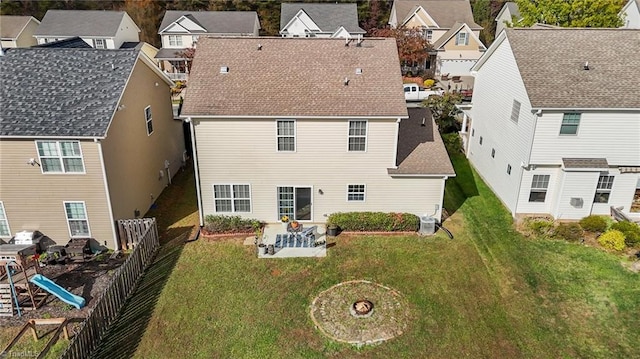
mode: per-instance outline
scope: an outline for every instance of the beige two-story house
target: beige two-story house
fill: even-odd
[[[70,238],[92,238],[108,248],[119,248],[114,221],[143,216],[182,165],[184,146],[181,121],[173,120],[170,96],[171,81],[161,73],[155,64],[138,47],[125,50],[100,50],[89,48],[44,48],[10,49],[0,60],[0,78],[3,85],[0,89],[2,104],[0,111],[0,238],[6,240],[20,230],[38,230],[60,244],[66,244]]]
[[[33,46],[37,44],[36,39],[32,36],[41,22],[31,16],[16,16],[2,15],[0,18],[0,45],[2,49],[8,48],[25,47]]]
[[[214,214],[235,215],[275,223],[284,215],[302,222],[324,223],[331,213],[350,211],[410,212],[419,215],[430,214],[440,219],[445,180],[455,174],[437,130],[424,109],[409,113],[405,102],[395,39],[366,38],[363,42],[345,43],[344,39],[298,38],[206,38],[199,41],[182,113],[191,126],[197,177],[198,202],[201,217]]]
[[[394,28],[416,28],[422,30],[424,37],[434,46],[429,59],[424,67],[435,74],[448,74],[454,76],[470,76],[470,70],[486,49],[485,45],[479,40],[479,34],[482,27],[474,22],[470,4],[468,0],[394,0],[390,14],[389,25]]]

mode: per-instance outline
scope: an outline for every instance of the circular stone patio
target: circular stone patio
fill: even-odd
[[[398,292],[380,284],[364,280],[358,280],[340,283],[320,293],[313,301],[311,305],[311,315],[312,319],[319,330],[329,337],[337,341],[344,342],[356,345],[373,344],[388,340],[402,334],[409,321],[409,308],[403,296]],[[359,300],[370,300],[373,304],[373,310],[370,316],[353,316],[352,305]]]

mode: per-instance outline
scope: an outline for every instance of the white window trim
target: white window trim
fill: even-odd
[[[596,185],[596,189],[594,197],[594,204],[605,204],[609,203],[609,199],[610,199],[613,187],[614,181],[615,183],[615,176],[613,175],[600,175],[598,179],[598,181]],[[598,197],[598,194],[603,194],[608,192],[609,196],[606,202],[596,202],[596,198]],[[611,179],[610,184],[611,184],[611,188],[603,187],[600,186],[602,182],[601,181],[600,179],[604,177],[607,177],[607,179]],[[608,181],[604,183],[608,184],[610,182]]]
[[[151,106],[149,105],[150,106],[146,106],[144,110],[145,126],[145,130],[148,136],[150,136],[152,135],[154,131],[153,124],[153,116]],[[149,133],[149,123],[151,123],[152,130]],[[147,109],[149,109],[149,118],[147,118]]]
[[[347,186],[346,197],[346,201],[349,202],[366,202],[366,184],[358,183],[348,183]],[[361,186],[363,187],[363,191],[362,193],[356,192],[349,192],[349,186]],[[349,199],[349,194],[358,195],[362,194],[363,196],[362,200],[356,199]]]
[[[348,121],[347,132],[348,137],[347,140],[347,152],[352,153],[360,153],[364,152],[366,153],[368,149],[368,136],[369,132],[368,125],[369,121],[367,120],[350,120]],[[349,134],[350,128],[350,124],[353,122],[365,122],[365,134],[364,136],[356,135],[351,135]],[[365,141],[365,143],[364,150],[350,150],[349,147],[349,139],[353,137],[354,138],[359,138],[364,137]]]
[[[182,35],[168,35],[168,37],[169,47],[174,46],[179,47],[183,46],[182,41]],[[172,43],[172,38],[174,41],[173,45]]]
[[[88,213],[85,201],[63,201],[63,206],[64,214],[66,219],[68,230],[68,232],[71,238],[87,238],[91,237],[91,231],[90,224],[88,216]],[[87,224],[88,235],[73,235],[71,231],[70,222],[70,220],[67,215],[66,205],[69,203],[82,203],[84,210],[85,217],[84,221],[85,220]],[[78,219],[70,219],[73,220],[79,221]]]
[[[253,209],[252,196],[252,191],[250,183],[213,183],[211,189],[212,187],[212,192],[214,213],[252,213]],[[249,186],[249,198],[236,198],[234,194],[233,187],[234,185],[245,186]],[[215,186],[230,186],[230,190],[231,198],[215,198]],[[231,200],[231,212],[225,211],[218,211],[216,207],[216,199],[223,200]],[[235,204],[235,199],[249,200],[249,211],[236,211]]]
[[[559,136],[578,136],[580,129],[580,125],[582,121],[582,115],[581,113],[567,112],[568,113],[563,113],[563,115],[561,121],[560,128],[558,132]],[[579,115],[578,119],[578,123],[576,127],[576,131],[575,134],[563,134],[562,132],[562,128],[565,117],[567,114]]]
[[[468,34],[465,32],[459,32],[456,36],[456,45],[459,46],[464,46],[468,45]],[[462,37],[464,37],[464,41],[461,41]],[[465,36],[462,36],[463,35]]]
[[[531,184],[529,192],[529,199],[530,199],[532,191],[540,192],[544,192],[545,196],[543,201],[533,201],[529,200],[527,203],[546,203],[546,196],[548,192],[549,185],[551,181],[551,176],[547,174],[540,174],[536,175],[533,175],[531,180]],[[544,176],[548,177],[547,182],[547,186],[545,187],[534,187],[534,181],[536,177],[537,176]]]
[[[97,49],[106,49],[107,47],[106,40],[102,38],[97,38],[93,40],[94,46]],[[102,47],[98,47],[98,41],[101,41],[102,43]]]
[[[297,121],[294,119],[278,119],[275,121],[276,143],[276,152],[288,152],[293,153],[297,152]],[[278,122],[293,122],[293,136],[285,135],[279,135],[278,132]],[[294,149],[292,150],[280,150],[278,147],[278,139],[281,138],[287,138],[289,137],[293,137],[294,141]]]
[[[7,213],[4,206],[3,201],[0,201],[0,208],[4,216],[2,217],[0,217],[0,222],[5,222],[7,229],[8,233],[5,235],[4,236],[1,232],[0,234],[0,238],[10,238],[12,233],[10,228],[7,216]]]
[[[36,152],[38,155],[41,173],[46,175],[65,174],[73,175],[86,174],[86,167],[84,163],[83,151],[82,150],[81,142],[76,140],[36,140],[35,143],[36,148]],[[60,161],[62,171],[58,172],[45,172],[43,163],[38,146],[38,142],[53,142],[56,144],[58,155],[57,157]],[[79,157],[82,162],[83,171],[79,172],[67,172],[65,168],[63,158],[78,158],[78,156],[63,156],[61,147],[60,146],[60,142],[77,142],[80,153]],[[45,158],[52,158],[52,156],[45,156]]]

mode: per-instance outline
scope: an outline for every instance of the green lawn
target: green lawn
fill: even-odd
[[[434,237],[338,237],[335,246],[328,248],[328,257],[272,260],[256,258],[254,248],[242,245],[241,240],[181,242],[187,235],[180,230],[180,238],[166,244],[115,328],[100,349],[98,357],[173,358],[302,358],[344,357],[381,358],[458,358],[462,357],[519,358],[585,358],[640,357],[640,277],[623,268],[620,257],[583,246],[557,241],[525,239],[515,231],[509,214],[469,167],[464,157],[453,157],[458,177],[448,181],[445,204],[452,216],[445,224],[455,235],[454,241],[441,234]],[[310,304],[318,293],[340,282],[355,279],[366,279],[394,288],[404,294],[414,316],[404,334],[383,344],[359,349],[327,339],[313,326],[309,313]],[[184,219],[177,228],[186,228]]]

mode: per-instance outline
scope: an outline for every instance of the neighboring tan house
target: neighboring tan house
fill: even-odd
[[[506,28],[473,68],[476,77],[471,109],[466,110],[471,119],[470,135],[466,151],[469,160],[514,216],[522,214],[549,214],[558,219],[578,219],[593,214],[610,214],[610,206],[621,207],[632,216],[640,219],[640,97],[634,89],[638,88],[640,75],[640,30],[580,28]],[[594,42],[598,44],[598,51],[592,51]]]
[[[266,38],[208,38],[200,40],[193,64],[189,89],[184,102],[183,115],[191,126],[197,177],[196,181],[201,225],[206,215],[236,215],[275,223],[284,215],[303,222],[325,222],[331,213],[350,211],[410,212],[419,215],[429,214],[440,220],[445,180],[455,174],[437,130],[426,112],[408,113],[404,97],[395,39],[366,38],[359,46],[352,42],[346,46],[344,39]]]
[[[60,244],[66,244],[70,238],[94,238],[102,245],[117,249],[118,243],[115,221],[144,215],[183,164],[184,142],[181,122],[173,119],[170,90],[173,83],[138,49],[105,50],[70,48],[35,48],[11,49],[0,59],[0,78],[3,84],[12,84],[1,87],[0,130],[0,238],[5,239],[22,230],[38,230]]]
[[[1,49],[23,47],[29,47],[37,44],[36,40],[32,37],[40,22],[32,16],[14,16],[2,15],[0,18],[0,33]]]
[[[512,26],[514,22],[518,22],[521,18],[518,6],[515,2],[506,2],[500,11],[497,15],[495,20],[496,22],[496,36],[505,28]]]
[[[433,45],[433,51],[430,58],[424,66],[417,64],[416,71],[420,71],[423,66],[425,70],[432,71],[434,75],[447,74],[454,76],[469,76],[471,68],[486,49],[485,45],[480,41],[479,36],[482,27],[474,22],[470,4],[468,0],[394,0],[390,14],[389,25],[394,28],[417,28],[422,30],[426,39]]]
[[[81,38],[92,47],[98,49],[118,49],[126,42],[139,42],[139,34],[140,30],[126,12],[122,11],[84,10],[48,10],[45,15],[34,35],[38,44],[42,44],[57,41],[76,36]]]
[[[357,3],[340,4],[296,3],[281,3],[280,33],[282,37],[312,37],[335,38],[355,38],[364,36],[367,32],[358,26]]]
[[[200,36],[246,36],[257,37],[261,28],[257,13],[252,11],[169,11],[165,12],[159,31],[162,47],[155,57],[160,63],[161,68],[172,80],[187,80],[191,59],[182,55],[183,51],[188,48],[195,48]]]
[[[640,0],[629,0],[622,9],[620,13],[624,23],[623,28],[640,29]]]

